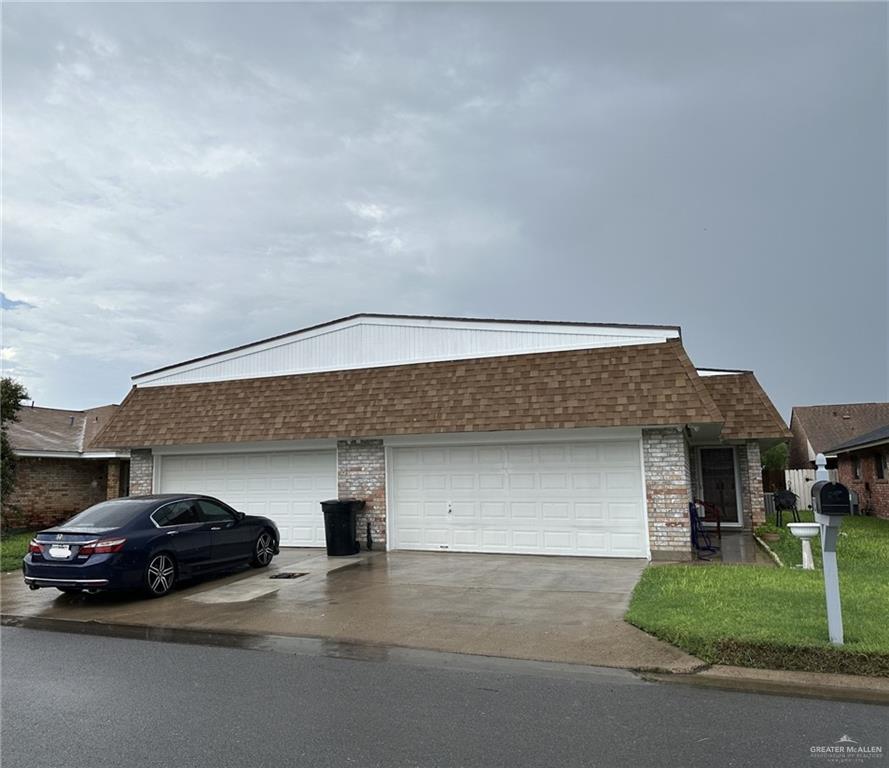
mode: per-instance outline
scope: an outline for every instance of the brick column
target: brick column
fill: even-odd
[[[117,459],[110,459],[107,464],[106,479],[106,499],[112,499],[117,498],[120,494],[120,461]]]
[[[338,493],[339,497],[353,497],[366,499],[365,509],[359,514],[357,524],[357,534],[362,546],[366,546],[366,524],[370,522],[374,548],[383,550],[386,544],[386,511],[385,454],[382,440],[340,440],[337,445],[337,461]]]
[[[135,449],[131,451],[130,468],[130,482],[129,495],[134,496],[153,494],[153,457],[150,449]]]
[[[750,529],[765,521],[765,514],[762,479],[762,468],[759,444],[755,441],[749,441],[742,445],[737,445],[736,450],[738,455],[739,475],[743,514],[742,521],[744,529]]]
[[[643,429],[643,455],[646,490],[650,546],[653,560],[689,560],[692,556],[688,505],[691,497],[689,452],[681,429]]]

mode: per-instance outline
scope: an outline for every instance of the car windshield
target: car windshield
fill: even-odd
[[[131,522],[137,514],[145,510],[145,502],[125,499],[119,499],[100,503],[85,510],[56,527],[60,529],[95,530],[102,530],[116,528]]]

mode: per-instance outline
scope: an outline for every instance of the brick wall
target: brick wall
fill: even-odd
[[[758,443],[754,441],[749,441],[744,444],[736,446],[742,504],[742,521],[744,529],[750,529],[765,521],[765,513],[763,493],[761,456]]]
[[[643,433],[643,454],[647,501],[650,545],[653,559],[687,560],[691,558],[690,526],[688,505],[691,497],[690,490],[691,471],[688,448],[682,432],[675,429],[645,429]]]
[[[105,499],[107,462],[100,460],[19,457],[16,466],[16,485],[13,494],[3,502],[5,524],[12,528],[44,528],[60,522],[90,506]]]
[[[108,460],[107,469],[106,494],[106,499],[113,499],[120,496],[120,478],[121,462],[117,459]]]
[[[384,550],[386,542],[386,515],[385,454],[382,440],[342,440],[337,443],[338,493],[339,498],[352,497],[365,499],[367,503],[364,510],[359,514],[357,534],[363,548],[366,544],[366,523],[370,521],[374,548]]]
[[[871,449],[850,454],[841,454],[838,459],[838,481],[857,493],[859,497],[859,506],[861,510],[869,510],[872,514],[889,520],[889,472],[884,472],[884,479],[878,479],[876,471],[875,460],[878,454]],[[855,480],[853,469],[853,459],[857,456],[860,461],[860,478]]]
[[[129,495],[134,496],[153,494],[153,457],[150,449],[133,449],[131,453],[130,466]]]

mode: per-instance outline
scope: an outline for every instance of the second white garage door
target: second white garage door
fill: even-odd
[[[642,473],[638,441],[605,441],[599,442],[393,448],[390,492],[392,549],[633,557],[647,557],[645,516],[642,501]]]
[[[159,493],[197,493],[215,496],[239,511],[272,519],[279,528],[282,546],[320,547],[325,545],[324,525],[319,501],[337,497],[336,451],[301,451],[291,452],[161,456]]]

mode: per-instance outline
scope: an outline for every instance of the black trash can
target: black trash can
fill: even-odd
[[[328,556],[340,556],[353,555],[359,552],[359,545],[356,532],[356,513],[365,507],[364,499],[344,498],[346,499],[334,499],[321,502],[325,525],[327,552]]]

